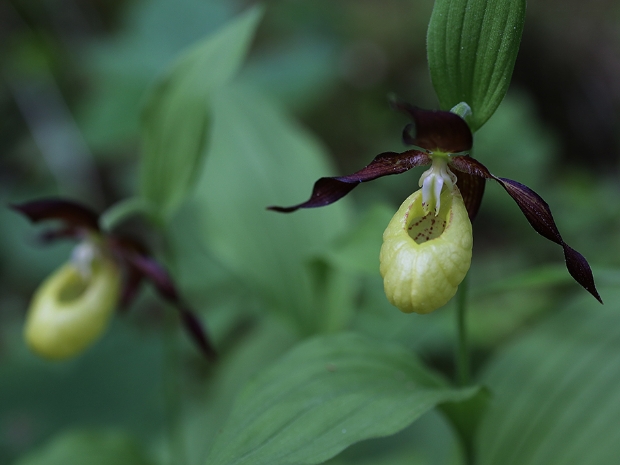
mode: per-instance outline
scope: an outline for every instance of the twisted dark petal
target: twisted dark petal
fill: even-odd
[[[124,310],[128,308],[134,300],[143,282],[143,274],[133,266],[128,266],[126,269],[126,273],[124,277],[124,281],[120,301],[120,308]]]
[[[592,272],[587,260],[579,253],[567,245],[563,240],[555,223],[548,205],[540,196],[526,186],[515,181],[503,178],[494,177],[495,180],[500,183],[509,194],[516,202],[530,224],[539,234],[563,247],[566,264],[568,270],[572,277],[598,300],[602,304],[602,300],[596,289]]]
[[[189,310],[183,307],[179,307],[180,314],[183,325],[186,330],[195,343],[196,343],[206,358],[211,361],[215,361],[217,358],[217,354],[214,348],[206,336],[206,332],[201,322],[195,314]]]
[[[314,185],[310,199],[305,202],[289,207],[283,207],[273,206],[267,208],[270,210],[287,213],[302,208],[311,208],[325,206],[335,202],[353,190],[359,183],[373,180],[384,176],[402,173],[414,167],[430,164],[430,157],[423,152],[416,150],[410,150],[402,153],[386,152],[375,157],[371,163],[364,168],[348,176],[320,178]]]
[[[185,305],[182,301],[171,278],[164,268],[154,259],[150,257],[142,255],[131,250],[126,250],[123,254],[124,258],[130,266],[143,277],[151,281],[161,296],[175,306],[179,312],[184,327],[192,339],[198,346],[203,353],[209,360],[214,361],[216,357],[216,352],[209,340],[206,332],[202,324],[196,315],[189,309]]]
[[[473,137],[470,129],[466,122],[459,116],[448,111],[440,111],[424,110],[399,100],[390,102],[393,108],[406,114],[414,121],[415,125],[408,125],[403,132],[403,139],[406,144],[413,145],[432,151],[440,151],[448,153],[455,153],[469,151],[473,144]]]
[[[486,182],[485,178],[462,172],[457,173],[457,186],[462,195],[465,206],[467,210],[470,221],[473,221],[476,216],[480,206],[483,196]]]
[[[99,231],[98,218],[99,216],[89,208],[77,202],[58,198],[47,198],[21,204],[16,204],[10,205],[11,208],[29,218],[29,220],[35,223],[46,220],[61,220],[69,226],[86,228],[95,231]]]
[[[596,289],[592,272],[587,260],[579,253],[565,243],[556,225],[548,204],[537,194],[526,186],[510,179],[496,177],[480,162],[468,156],[461,156],[450,159],[450,166],[458,171],[483,178],[493,179],[501,185],[515,201],[530,224],[539,234],[563,248],[567,268],[571,276],[602,304],[602,300]]]

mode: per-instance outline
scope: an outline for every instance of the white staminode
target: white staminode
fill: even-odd
[[[436,216],[440,209],[440,197],[444,184],[448,189],[452,189],[457,181],[456,175],[449,170],[448,165],[448,156],[444,154],[431,155],[432,161],[431,168],[424,172],[420,178],[419,185],[422,189],[422,202],[424,210],[427,213],[434,210]]]
[[[90,278],[92,271],[92,264],[94,259],[100,255],[100,252],[98,247],[90,241],[86,240],[74,247],[71,257],[71,261],[82,277],[82,278],[86,280]]]

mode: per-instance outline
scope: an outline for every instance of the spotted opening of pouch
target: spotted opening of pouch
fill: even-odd
[[[422,217],[415,218],[408,224],[408,234],[416,243],[420,244],[437,238],[444,232],[446,225],[446,221],[432,213],[430,213]]]

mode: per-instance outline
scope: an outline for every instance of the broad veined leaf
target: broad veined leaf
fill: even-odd
[[[436,0],[428,30],[427,47],[429,65],[433,84],[443,110],[448,110],[460,102],[466,102],[471,107],[472,115],[467,119],[473,132],[479,129],[494,112],[501,102],[509,86],[522,34],[526,4],[526,0]]]
[[[138,442],[128,434],[116,431],[86,430],[77,430],[64,433],[55,438],[46,445],[22,458],[14,465],[66,465],[70,464],[107,465],[150,465],[154,463],[149,458]]]
[[[480,465],[595,465],[616,463],[620,454],[620,430],[617,425],[620,413],[620,293],[616,288],[602,288],[607,304],[603,307],[585,297],[578,300],[511,344],[492,361],[483,378],[494,394],[486,416],[483,420],[478,441]]]
[[[391,435],[405,428],[430,409],[444,402],[465,400],[477,392],[477,388],[454,389],[424,367],[412,353],[398,346],[378,342],[353,333],[341,333],[333,335],[316,337],[298,346],[248,384],[237,399],[230,417],[217,438],[206,463],[210,465],[263,465],[317,464],[323,462],[352,444],[365,439]]]
[[[213,133],[207,161],[196,188],[195,205],[205,232],[205,243],[221,261],[250,286],[261,294],[268,306],[293,319],[303,333],[313,332],[322,325],[324,307],[317,304],[323,299],[315,293],[313,272],[308,265],[336,237],[346,230],[350,214],[348,202],[341,202],[328,208],[285,215],[266,210],[268,205],[301,199],[307,195],[316,179],[332,172],[326,160],[324,152],[315,139],[299,127],[269,100],[246,88],[232,85],[221,89],[213,99]]]
[[[193,183],[203,155],[209,131],[209,97],[236,74],[241,65],[249,47],[262,12],[261,8],[255,7],[186,52],[155,85],[148,96],[142,117],[142,129],[143,151],[141,163],[140,189],[142,197],[150,203],[158,219],[164,219],[170,216],[185,197]]]

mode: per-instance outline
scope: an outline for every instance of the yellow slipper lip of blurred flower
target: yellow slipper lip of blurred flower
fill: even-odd
[[[90,276],[84,278],[73,262],[66,263],[43,282],[36,292],[29,309],[24,332],[25,339],[29,347],[40,356],[53,360],[62,360],[79,354],[96,341],[106,329],[119,299],[121,283],[121,272],[116,263],[108,258],[98,258],[93,261]]]
[[[422,191],[418,190],[404,201],[384,232],[383,243],[380,254],[380,271],[384,281],[384,290],[389,301],[403,312],[427,314],[446,304],[455,294],[470,267],[473,243],[471,222],[459,190],[455,187],[451,189],[445,188],[441,194],[441,207],[437,215],[425,213],[422,204]],[[409,234],[414,230],[414,238]],[[423,226],[416,226],[420,221]]]

